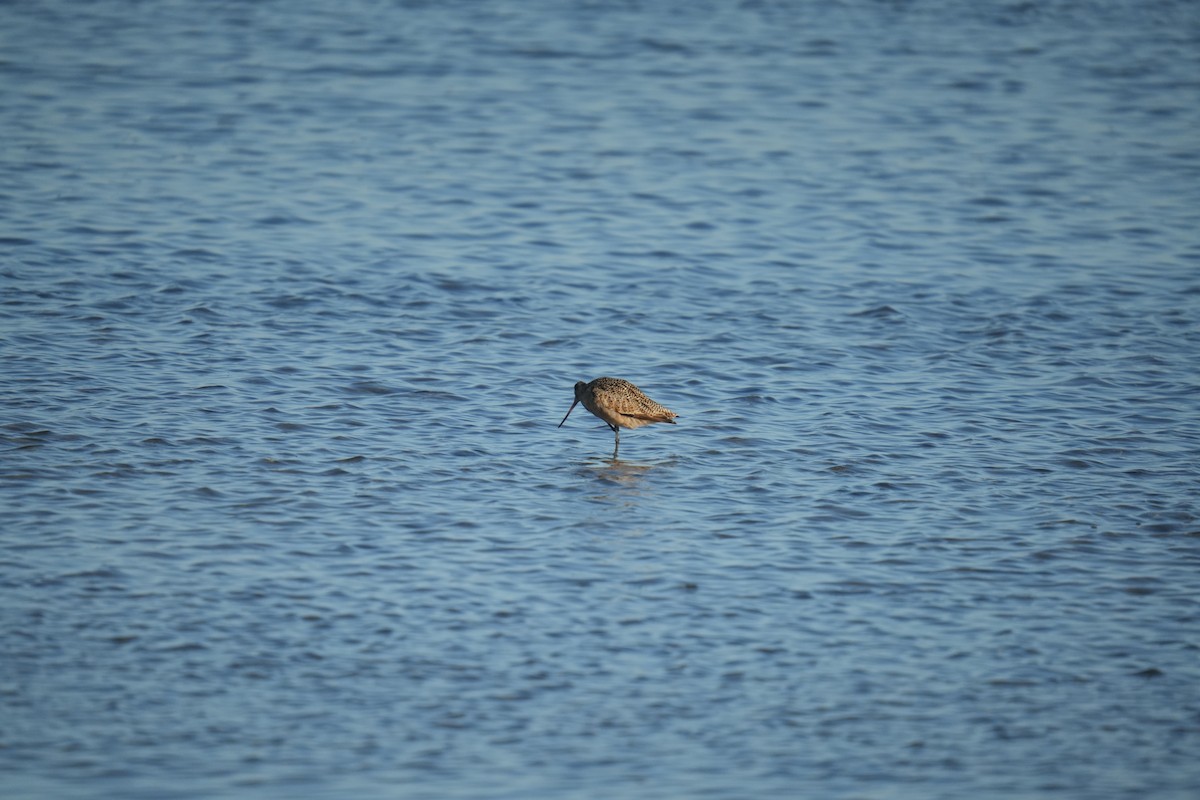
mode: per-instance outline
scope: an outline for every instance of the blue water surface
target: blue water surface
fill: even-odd
[[[1063,2],[381,2],[132,3],[41,0],[0,6],[0,792],[7,798],[957,798],[1194,799],[1200,778],[1200,6],[1183,0]],[[626,433],[614,459],[612,432],[579,408],[560,429],[576,380],[628,378],[680,419]]]

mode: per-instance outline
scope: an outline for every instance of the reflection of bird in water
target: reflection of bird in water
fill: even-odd
[[[619,447],[619,428],[623,427],[631,429],[658,422],[674,423],[677,414],[652,400],[633,384],[622,379],[607,377],[600,377],[588,383],[578,381],[574,387],[575,399],[558,427],[562,426],[576,405],[581,402],[588,411],[608,424],[615,433],[614,458]]]
[[[605,483],[619,485],[631,489],[636,489],[651,470],[659,465],[643,464],[635,464],[613,458],[601,461],[602,466],[591,467],[592,474]]]

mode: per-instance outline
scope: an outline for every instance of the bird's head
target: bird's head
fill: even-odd
[[[561,427],[565,422],[574,408],[583,398],[586,390],[587,384],[582,381],[578,381],[574,386],[574,398],[575,398],[563,419],[560,423],[558,427]]]

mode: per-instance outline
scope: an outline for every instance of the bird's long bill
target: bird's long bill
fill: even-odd
[[[577,398],[571,405],[571,406],[566,414],[563,419],[557,427],[561,427],[565,422],[571,412],[578,403],[579,401]]]

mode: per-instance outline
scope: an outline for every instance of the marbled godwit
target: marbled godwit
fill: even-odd
[[[652,400],[633,384],[623,379],[600,377],[588,383],[578,381],[574,387],[575,399],[558,427],[562,426],[576,405],[581,402],[588,411],[604,421],[615,432],[614,457],[619,447],[619,427],[632,429],[658,422],[674,423],[677,414]]]

